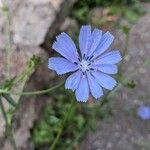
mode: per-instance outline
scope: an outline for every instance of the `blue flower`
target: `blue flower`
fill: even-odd
[[[143,120],[146,120],[150,119],[150,107],[143,105],[141,105],[138,109],[137,114],[138,112],[138,116]]]
[[[103,34],[101,30],[95,28],[92,32],[90,25],[86,25],[81,27],[79,35],[79,44],[80,52],[78,53],[77,49],[74,43],[70,37],[65,33],[64,32],[57,36],[56,40],[53,44],[52,48],[63,56],[64,57],[54,57],[50,58],[48,64],[48,68],[54,70],[60,75],[71,72],[73,73],[67,78],[65,85],[65,88],[68,89],[75,91],[75,93],[77,101],[85,102],[87,101],[90,94],[95,98],[97,99],[103,96],[103,88],[110,90],[111,90],[115,87],[116,83],[116,81],[110,76],[106,74],[115,74],[118,72],[116,64],[121,61],[121,56],[119,51],[115,50],[105,53],[113,41],[114,38],[113,35],[108,32],[107,32]]]

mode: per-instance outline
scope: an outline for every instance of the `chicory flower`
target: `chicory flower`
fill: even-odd
[[[91,30],[91,26],[87,25],[81,27],[79,35],[79,47],[80,51],[79,53],[72,39],[66,33],[62,33],[56,37],[56,41],[53,44],[52,48],[63,56],[64,57],[53,57],[49,59],[48,66],[49,69],[55,70],[58,75],[61,75],[67,73],[73,73],[66,79],[65,86],[66,89],[70,89],[75,92],[76,97],[77,101],[85,102],[87,101],[90,94],[95,98],[97,99],[103,96],[103,88],[110,90],[111,90],[115,87],[116,83],[115,79],[110,76],[111,74],[115,74],[119,71],[116,64],[120,62],[122,58],[119,51],[115,50],[107,52],[106,51],[110,46],[112,43],[114,39],[113,35],[109,32],[107,32],[103,34],[101,30],[97,29],[97,28],[92,31]]]

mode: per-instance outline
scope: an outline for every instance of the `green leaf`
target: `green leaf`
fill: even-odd
[[[126,17],[129,22],[133,23],[137,21],[139,17],[138,14],[137,14],[133,11],[128,9],[127,11],[127,8],[124,12],[124,16]]]
[[[50,122],[51,124],[55,124],[59,122],[59,119],[55,116],[50,116]]]
[[[132,80],[128,82],[127,83],[126,85],[127,87],[132,89],[136,87],[136,84],[134,80]]]
[[[11,90],[11,89],[15,83],[15,81],[16,77],[13,77],[13,78],[6,80],[3,86],[3,88],[7,90]]]
[[[130,31],[130,27],[126,25],[124,26],[122,26],[122,28],[123,32],[127,35]]]

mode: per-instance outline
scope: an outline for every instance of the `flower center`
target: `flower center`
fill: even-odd
[[[88,61],[84,59],[80,62],[80,67],[83,72],[86,72],[84,71],[89,70],[89,65],[90,65],[89,61]]]

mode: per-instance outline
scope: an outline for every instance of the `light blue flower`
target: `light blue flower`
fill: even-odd
[[[137,114],[138,112],[138,116],[143,120],[147,120],[150,119],[150,107],[149,106],[141,105],[138,109]]]
[[[108,32],[107,32],[103,34],[101,30],[95,28],[92,32],[90,25],[86,25],[81,27],[79,35],[79,44],[80,52],[78,53],[77,49],[74,43],[70,37],[65,33],[64,32],[57,36],[56,40],[53,44],[52,48],[63,56],[64,57],[54,57],[50,58],[48,64],[48,68],[54,70],[60,75],[71,72],[73,73],[67,78],[65,85],[65,88],[68,89],[75,91],[75,93],[77,101],[85,102],[87,101],[90,94],[95,98],[97,99],[103,96],[103,88],[110,90],[111,90],[115,87],[116,83],[116,81],[110,76],[106,74],[116,74],[118,71],[116,64],[121,61],[121,56],[119,51],[118,50],[114,50],[106,53],[106,51],[109,47],[113,41],[114,38],[113,35]]]

